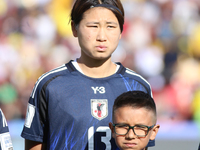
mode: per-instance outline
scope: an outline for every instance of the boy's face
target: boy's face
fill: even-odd
[[[142,108],[134,108],[129,106],[125,106],[125,107],[118,108],[115,112],[113,120],[114,125],[115,124],[126,124],[130,126],[140,125],[151,126],[155,124],[155,117],[153,113],[153,112],[146,110],[148,109]],[[155,139],[155,137],[158,131],[159,125],[154,126],[153,129],[149,130],[149,133],[145,136],[147,137],[138,137],[138,136],[134,134],[133,130],[131,128],[129,131],[126,135],[117,135],[114,130],[112,123],[109,123],[109,126],[112,132],[112,135],[114,139],[115,137],[115,141],[120,150],[143,150],[147,145],[149,141],[150,138],[151,140]]]

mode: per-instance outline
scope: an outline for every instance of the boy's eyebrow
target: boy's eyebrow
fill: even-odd
[[[118,124],[129,125],[128,123],[121,122],[119,123],[115,123],[113,124]]]
[[[135,126],[148,126],[149,128],[149,125],[141,124],[135,124]]]
[[[135,124],[135,126],[146,126],[148,125],[140,124]]]
[[[129,123],[121,122],[119,123],[114,123],[116,124],[127,125],[131,126]],[[143,124],[139,123],[132,126],[148,126],[148,125]]]

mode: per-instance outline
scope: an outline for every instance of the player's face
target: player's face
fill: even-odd
[[[74,36],[78,38],[81,49],[81,57],[87,59],[107,59],[111,57],[111,55],[117,47],[119,40],[121,37],[121,33],[119,24],[118,20],[114,14],[113,12],[106,8],[100,7],[95,7],[88,10],[83,14],[83,18],[79,24],[78,27],[74,28],[72,23],[72,28]]]
[[[154,125],[153,120],[153,113],[143,108],[134,108],[129,106],[127,107],[123,107],[119,108],[115,111],[114,118],[114,124],[121,123],[131,125],[129,126],[142,125],[150,126]],[[115,138],[115,141],[120,150],[143,150],[147,145],[149,141],[149,139],[154,140],[157,133],[159,126],[156,126],[152,129],[151,129],[146,137],[137,137],[134,133],[132,129],[130,129],[128,133],[125,135],[119,135],[115,134],[114,129],[112,125],[112,123],[109,124],[109,125],[112,131],[113,138]]]

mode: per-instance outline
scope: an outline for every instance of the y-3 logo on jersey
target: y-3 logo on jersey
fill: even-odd
[[[101,93],[99,94],[104,94],[105,92],[105,87],[101,86],[102,87],[90,87],[93,89],[94,93],[94,94]]]

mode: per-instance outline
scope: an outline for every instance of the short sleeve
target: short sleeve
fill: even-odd
[[[28,106],[27,104],[27,109],[25,121],[22,133],[21,134],[22,137],[28,140],[39,142],[44,142],[44,133],[45,127],[43,123],[42,125],[40,114],[40,106],[39,102],[41,101],[41,96],[38,94],[42,92],[40,92],[39,87],[36,90],[35,88],[32,90],[35,91],[33,95],[33,91],[32,93],[29,99]]]

